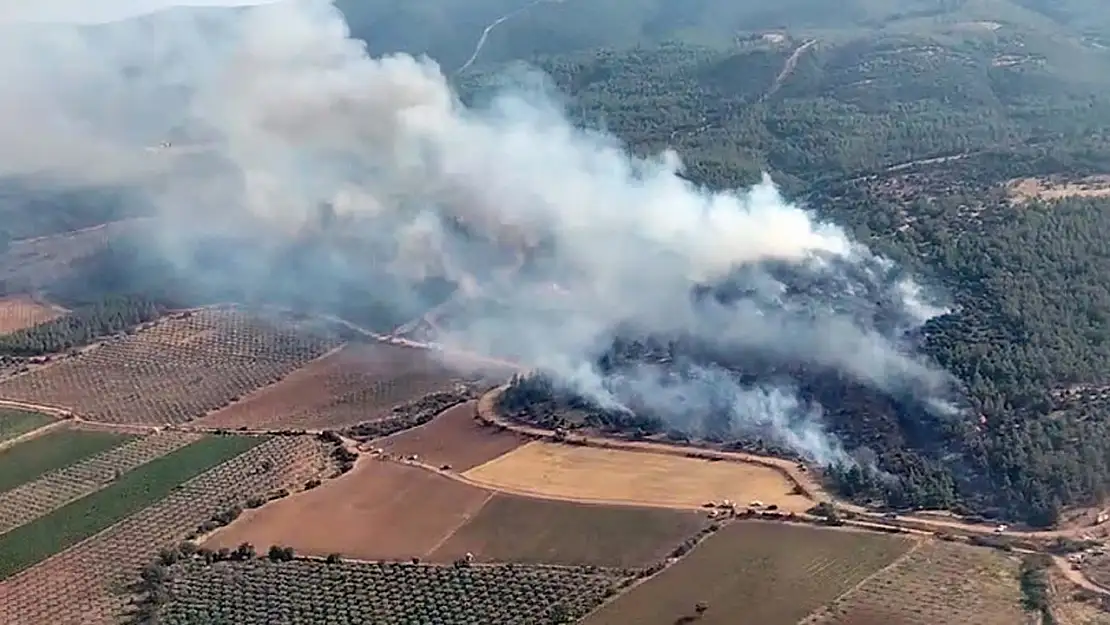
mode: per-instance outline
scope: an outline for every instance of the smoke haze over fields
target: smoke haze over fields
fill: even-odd
[[[698,428],[695,416],[710,410],[727,412],[735,431],[768,431],[799,452],[822,462],[840,458],[839,444],[823,430],[821,408],[798,396],[788,379],[748,381],[713,363],[649,364],[604,375],[595,363],[616,332],[690,338],[723,353],[746,353],[821,370],[940,412],[950,412],[951,376],[914,355],[907,337],[942,310],[896,267],[781,197],[770,179],[736,193],[709,193],[680,178],[681,162],[675,153],[634,159],[611,137],[575,128],[538,84],[503,92],[483,108],[465,108],[434,62],[402,55],[373,59],[349,35],[341,14],[324,0],[273,3],[239,11],[173,11],[93,28],[60,24],[0,27],[0,69],[6,85],[0,96],[0,176],[33,176],[60,184],[120,184],[140,189],[162,219],[148,243],[196,284],[261,283],[275,268],[266,253],[293,237],[316,237],[336,253],[313,254],[281,279],[281,289],[324,299],[343,298],[337,284],[360,283],[407,307],[420,299],[408,286],[433,276],[482,289],[497,305],[472,308],[446,325],[442,341],[551,371],[605,405],[655,405],[678,427]],[[198,262],[198,249],[213,236],[252,243],[227,261]],[[710,296],[695,297],[696,285],[714,286]],[[148,149],[169,137],[171,149]],[[130,7],[118,17],[147,12]]]

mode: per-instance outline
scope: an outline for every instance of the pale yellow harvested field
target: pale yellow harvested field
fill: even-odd
[[[515,493],[570,500],[693,508],[708,502],[729,499],[741,506],[756,500],[768,505],[775,504],[784,510],[800,512],[812,507],[813,501],[794,493],[794,485],[783,475],[770,467],[726,461],[713,462],[680,456],[556,444],[536,440],[464,473],[465,478],[492,489]]]

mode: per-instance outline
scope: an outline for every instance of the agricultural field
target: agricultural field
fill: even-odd
[[[8,577],[91,536],[164,497],[182,483],[216,466],[263,442],[259,437],[206,437],[152,460],[122,475],[107,486],[52,511],[27,524],[20,526],[0,535],[0,580]]]
[[[793,625],[814,610],[845,592],[894,561],[914,546],[914,541],[906,538],[851,531],[835,531],[807,526],[753,521],[729,524],[696,547],[688,556],[599,610],[584,621],[584,625],[671,625],[682,622],[695,622],[699,625]],[[696,609],[700,603],[704,609],[700,615]]]
[[[404,457],[415,455],[424,463],[435,466],[448,466],[457,471],[466,471],[499,457],[526,443],[528,439],[510,431],[499,431],[476,418],[477,401],[471,401],[446,410],[426,425],[401,432],[375,442],[375,446],[392,455]]]
[[[311,479],[324,477],[335,468],[329,457],[330,447],[311,436],[284,436],[273,438],[170,491],[167,496],[110,527],[93,538],[82,542],[37,565],[0,582],[0,625],[89,625],[116,622],[130,600],[121,590],[135,579],[138,569],[152,560],[162,548],[175,544],[196,532],[200,525],[262,493],[284,489],[295,490]]]
[[[9,296],[0,298],[0,334],[6,334],[57,318],[63,314],[62,310],[36,300],[28,296]]]
[[[812,507],[813,501],[794,491],[795,487],[784,475],[769,467],[729,461],[716,461],[680,456],[535,441],[465,472],[468,479],[492,489],[522,494],[587,501],[686,508],[697,508],[708,502],[729,499],[742,505],[754,500],[777,505],[781,510],[801,512]]]
[[[927,541],[899,561],[804,621],[802,625],[933,625],[940,623],[955,625],[1013,625],[1027,622],[1028,616],[1021,607],[1020,558],[1006,555],[996,550],[942,541]]]
[[[426,350],[383,343],[349,345],[294,372],[278,383],[253,392],[239,401],[204,418],[199,424],[211,427],[261,429],[337,429],[387,416],[391,407],[414,400],[428,393],[450,389],[461,376],[445,368]]]
[[[45,474],[74,464],[84,459],[123,444],[134,438],[130,435],[112,432],[86,430],[69,427],[63,427],[0,450],[0,494],[36,479]]]
[[[313,327],[302,328],[293,323],[231,309],[212,309],[166,318],[139,332],[109,340],[73,358],[0,382],[0,397],[67,408],[94,421],[117,424],[179,424],[204,415],[210,411],[228,405],[254,389],[276,382],[293,371],[341,344],[335,335]]]
[[[497,494],[428,557],[431,562],[452,562],[471,553],[478,562],[517,562],[537,564],[589,565],[624,568],[646,567],[663,560],[682,542],[694,536],[709,524],[704,513],[650,508],[617,507],[545,500]]]
[[[12,241],[5,251],[0,254],[0,283],[5,283],[10,291],[33,292],[48,286],[53,282],[72,273],[76,263],[102,249],[113,239],[128,232],[134,231],[143,219],[133,219],[107,223],[99,227],[24,240]]]
[[[161,456],[193,443],[202,438],[200,434],[167,432],[143,437],[98,454],[64,468],[47,473],[41,477],[0,494],[0,534],[38,518],[70,502],[92,493],[117,479],[127,472]]]
[[[242,625],[277,623],[308,623],[396,625],[422,623],[482,624],[567,623],[585,614],[628,579],[624,572],[554,567],[498,566],[438,566],[402,563],[327,563],[309,560],[275,562],[256,560],[208,564],[193,558],[168,568],[169,579],[162,587],[172,599],[157,612],[159,622],[169,625],[218,622]]]
[[[0,406],[0,443],[16,438],[54,422],[53,418],[45,414],[23,410],[7,408]]]
[[[381,460],[364,459],[350,472],[317,488],[245,513],[229,526],[218,531],[204,544],[211,548],[234,548],[245,541],[258,546],[277,544],[291,546],[299,553],[322,556],[334,553],[366,560],[391,560],[424,557],[434,550],[458,528],[479,511],[492,496],[490,492],[464,484],[419,468]]]

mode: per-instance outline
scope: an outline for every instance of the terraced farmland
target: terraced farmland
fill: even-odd
[[[792,625],[897,559],[915,544],[906,538],[851,531],[835,531],[807,526],[750,521],[730,524],[700,544],[684,559],[601,609],[585,621],[585,625],[672,625],[677,622],[695,622],[699,625]],[[700,615],[695,608],[700,604],[706,608]]]
[[[427,350],[382,343],[348,345],[339,351],[299,369],[280,382],[257,391],[205,418],[201,423],[209,427],[272,429],[314,429],[341,428],[387,415],[391,407],[414,400],[428,393],[450,389],[461,375],[441,366]]]
[[[156,503],[128,517],[94,537],[0,583],[0,623],[15,625],[87,625],[118,622],[118,617],[130,599],[118,591],[133,580],[139,568],[148,563],[164,546],[176,544],[213,516],[245,503],[252,496],[284,488],[293,489],[303,485],[307,480],[324,476],[333,469],[326,445],[311,436],[274,438],[187,482]]]
[[[50,417],[41,413],[0,407],[0,443],[10,440],[49,424],[55,420]]]
[[[352,563],[327,564],[319,561],[270,562],[262,560],[205,565],[194,560],[171,568],[168,589],[173,599],[162,609],[160,622],[170,625],[216,622],[243,625],[278,623],[307,623],[399,625],[434,622],[438,625],[508,625],[530,623],[567,623],[583,615],[628,577],[621,572],[551,567],[501,566],[440,567],[427,565]]]
[[[335,335],[316,328],[299,327],[291,321],[270,319],[236,310],[204,310],[163,320],[143,331],[107,341],[85,353],[0,383],[0,397],[67,408],[92,420],[116,424],[179,424],[231,403],[252,390],[276,382],[294,370],[341,344]]]
[[[940,541],[932,541],[923,544],[905,558],[804,621],[802,625],[934,625],[938,623],[949,625],[1012,625],[1024,622],[1026,617],[1021,605],[1020,560],[994,550]]]
[[[72,501],[89,494],[110,483],[125,473],[153,459],[195,442],[201,438],[200,434],[168,432],[146,436],[88,458],[75,464],[49,473],[37,479],[0,494],[0,534],[33,520]]]

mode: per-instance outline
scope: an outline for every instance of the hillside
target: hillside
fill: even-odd
[[[418,0],[400,5],[382,0],[341,0],[337,3],[349,20],[354,35],[367,41],[372,54],[400,51],[430,55],[451,72],[468,62],[485,28],[501,18],[506,18],[491,29],[474,64],[478,65],[552,54],[656,44],[668,41],[727,47],[752,35],[785,30],[792,34],[829,40],[906,33],[954,33],[959,37],[1002,29],[1081,41],[1085,36],[1100,42],[1110,24],[1101,6],[1092,0],[1053,2],[1046,0],[848,0],[834,4],[812,0],[785,0],[771,5],[708,0],[681,2],[674,0],[479,0],[463,4],[438,0]]]
[[[1109,456],[1102,395],[1110,367],[1103,348],[1110,335],[1106,320],[1107,269],[1102,262],[1109,204],[1100,194],[1019,205],[1011,199],[1006,183],[1021,177],[1061,177],[1067,181],[1108,171],[1110,152],[1105,133],[1110,114],[1104,83],[1084,62],[1110,68],[1110,56],[1072,40],[1061,43],[1042,38],[1043,30],[1009,34],[1005,27],[984,36],[957,39],[933,34],[886,34],[819,43],[804,51],[788,79],[775,83],[789,56],[805,40],[799,36],[782,42],[752,41],[732,50],[686,44],[542,57],[534,60],[570,98],[568,106],[577,120],[615,132],[636,150],[648,153],[673,145],[687,162],[685,176],[714,188],[728,188],[752,182],[764,168],[817,211],[850,228],[870,246],[920,272],[953,296],[954,311],[926,325],[923,350],[959,377],[972,408],[963,426],[927,427],[894,405],[875,412],[875,399],[820,402],[844,436],[878,454],[880,468],[911,478],[892,488],[853,473],[844,477],[846,492],[863,500],[879,497],[897,505],[967,506],[982,513],[1024,518],[1035,524],[1050,524],[1062,506],[1096,503],[1110,477],[1102,460]],[[859,401],[870,416],[846,406]],[[476,76],[479,86],[497,80]]]

